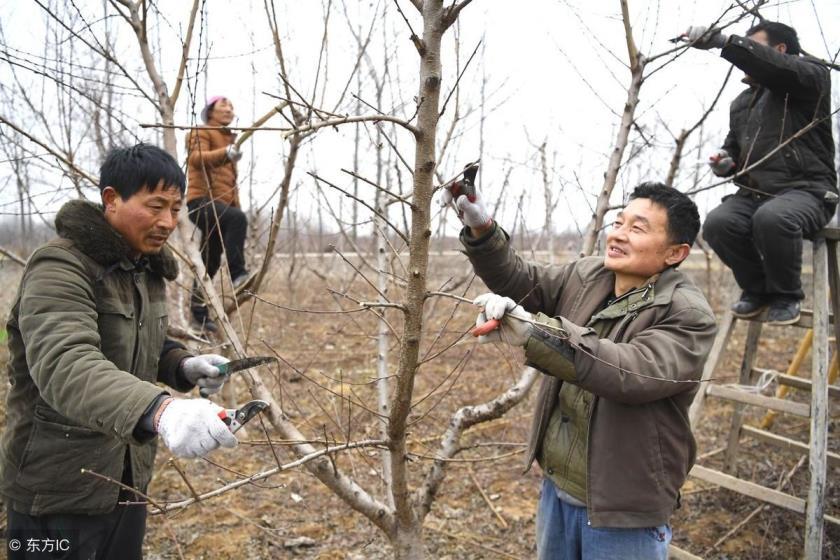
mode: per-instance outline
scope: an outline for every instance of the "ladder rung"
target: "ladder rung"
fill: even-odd
[[[748,481],[699,465],[695,465],[690,472],[690,475],[705,481],[750,497],[800,513],[804,513],[806,503],[804,499]]]
[[[714,385],[710,385],[707,389],[707,394],[718,397],[749,405],[761,407],[806,418],[810,417],[810,405],[793,401],[746,392],[741,390],[723,386]]]
[[[747,434],[765,442],[783,449],[794,450],[806,454],[811,450],[807,444],[751,426],[746,425],[741,428],[742,434]],[[830,466],[835,467],[840,467],[840,455],[831,452],[827,452],[827,461]]]
[[[753,373],[759,375],[769,371],[776,374],[778,382],[782,385],[784,385],[798,389],[810,391],[812,384],[810,379],[788,375],[774,370],[759,368],[753,368]],[[840,387],[833,385],[828,385],[828,392],[830,398],[840,398]]]
[[[677,547],[671,544],[668,549],[668,558],[672,560],[703,560],[702,558],[691,553],[683,549]]]
[[[695,464],[689,474],[694,477],[749,497],[799,513],[805,513],[806,502],[804,499],[748,481],[743,480],[719,471]],[[840,526],[840,518],[829,515],[824,515],[824,521]]]
[[[822,237],[828,240],[840,241],[840,228],[836,227],[826,227],[816,234],[818,237]]]

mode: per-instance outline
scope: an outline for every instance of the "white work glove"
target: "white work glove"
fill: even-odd
[[[492,293],[486,293],[479,296],[474,300],[474,304],[482,307],[482,311],[478,314],[475,327],[479,327],[489,320],[494,319],[502,321],[500,327],[486,335],[479,336],[478,340],[481,344],[500,341],[516,346],[524,346],[530,338],[532,329],[533,315],[527,312],[521,305],[517,305],[511,298],[505,297]]]
[[[715,28],[710,29],[705,26],[690,26],[683,36],[684,38],[692,47],[703,50],[708,50],[712,48],[723,48],[729,36],[723,34],[719,29]]]
[[[720,149],[711,154],[709,157],[709,165],[715,175],[719,177],[724,177],[729,175],[735,167],[735,163],[733,159],[726,150]]]
[[[214,354],[205,354],[184,359],[180,366],[183,377],[192,384],[200,387],[202,396],[208,396],[217,393],[229,376],[222,375],[217,366],[230,362],[227,358]]]
[[[471,228],[481,228],[489,226],[493,222],[484,204],[483,197],[476,186],[475,191],[474,201],[470,201],[466,195],[460,194],[455,201],[455,205],[458,211],[458,216],[463,224]],[[450,205],[453,200],[453,195],[450,188],[445,188],[438,200],[439,205],[444,208]]]
[[[226,149],[226,155],[227,159],[233,162],[237,162],[241,159],[243,155],[241,151],[237,147],[235,144],[230,144]]]
[[[200,457],[219,447],[234,448],[238,443],[236,437],[218,415],[222,408],[208,400],[202,399],[171,399],[161,404],[164,408],[155,427],[167,447],[178,457],[187,458]]]

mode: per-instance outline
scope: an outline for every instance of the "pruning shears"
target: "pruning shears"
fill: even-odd
[[[457,201],[458,197],[465,194],[470,202],[476,202],[476,193],[475,180],[479,167],[479,161],[475,161],[467,164],[462,173],[463,179],[455,181],[448,187],[453,197],[453,201]]]
[[[231,361],[226,363],[215,366],[223,376],[229,376],[234,373],[269,363],[276,362],[277,358],[270,356],[259,356],[255,357],[248,357]],[[199,392],[202,397],[206,398],[210,395],[206,393],[203,387]]]
[[[269,403],[262,400],[252,400],[237,409],[226,409],[219,411],[218,415],[221,420],[227,425],[231,432],[235,433],[251,420],[264,410],[269,407]]]

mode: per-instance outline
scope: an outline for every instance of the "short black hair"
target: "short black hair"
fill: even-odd
[[[798,55],[801,53],[801,49],[796,30],[789,26],[782,23],[765,20],[750,28],[747,32],[747,37],[751,36],[762,31],[766,33],[770,47],[785,43],[787,54]]]
[[[629,196],[629,200],[640,199],[647,199],[665,209],[667,213],[669,238],[672,243],[693,245],[700,229],[700,219],[697,207],[691,198],[676,189],[659,182],[644,182],[637,186]]]
[[[164,188],[177,187],[183,196],[185,190],[186,182],[184,173],[174,158],[165,151],[150,144],[141,143],[131,147],[115,148],[109,152],[100,170],[100,193],[109,186],[115,189],[122,199],[126,200],[135,194],[143,188],[152,191],[156,189],[159,183],[163,182]]]

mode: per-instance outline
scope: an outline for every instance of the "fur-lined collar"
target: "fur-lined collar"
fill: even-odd
[[[130,248],[124,239],[105,219],[102,206],[83,200],[74,200],[65,204],[58,213],[55,220],[56,229],[59,236],[70,240],[84,253],[100,264],[107,267],[125,260],[129,260]],[[174,280],[178,274],[178,265],[168,248],[164,247],[160,253],[145,256],[152,271],[168,280]]]

